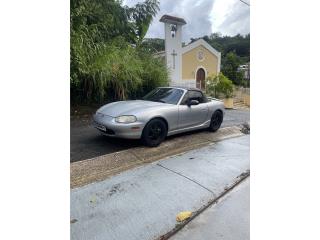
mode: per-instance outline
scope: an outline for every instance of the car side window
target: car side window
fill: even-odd
[[[181,102],[181,105],[187,105],[189,100],[195,100],[199,101],[200,104],[206,102],[206,100],[202,93],[198,91],[190,90],[184,95],[184,96]]]
[[[187,91],[183,98],[180,104],[183,105],[187,105],[189,96],[188,93]]]
[[[205,101],[203,94],[199,91],[195,91],[192,90],[188,91],[189,95],[189,100],[196,100],[200,102],[198,103],[204,103]]]

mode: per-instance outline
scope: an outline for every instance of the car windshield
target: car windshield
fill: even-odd
[[[156,88],[145,96],[143,99],[144,100],[159,102],[171,104],[177,104],[183,94],[183,90],[174,88]]]

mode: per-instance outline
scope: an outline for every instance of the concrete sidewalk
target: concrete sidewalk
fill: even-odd
[[[140,239],[157,239],[176,228],[176,215],[182,211],[189,211],[196,212],[218,197],[243,178],[245,172],[249,171],[249,135],[226,140],[176,156],[168,158],[121,173],[109,179],[71,190],[71,239]]]
[[[170,240],[200,240],[198,239],[205,240],[215,239],[224,240],[234,240],[238,239],[245,240],[250,240],[250,182],[248,177],[240,184],[219,200],[217,204],[211,206],[189,223],[180,231],[177,234],[170,238]]]

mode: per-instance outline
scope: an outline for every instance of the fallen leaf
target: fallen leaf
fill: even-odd
[[[180,212],[176,217],[176,221],[181,222],[191,217],[192,213],[191,211],[183,211],[185,212]]]

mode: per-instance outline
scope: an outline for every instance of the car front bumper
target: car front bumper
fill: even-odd
[[[145,125],[145,123],[137,121],[138,122],[130,123],[118,123],[116,122],[114,117],[109,116],[98,113],[93,115],[93,126],[97,129],[104,135],[112,137],[116,137],[130,139],[140,139],[142,134],[143,129]]]

